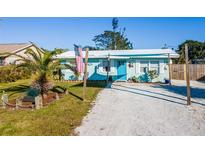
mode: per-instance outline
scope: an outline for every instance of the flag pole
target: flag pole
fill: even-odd
[[[168,53],[168,62],[169,76],[169,85],[171,85],[171,62],[170,53]]]

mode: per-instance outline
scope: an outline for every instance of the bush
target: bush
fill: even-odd
[[[134,76],[130,78],[127,80],[129,81],[137,83],[141,81],[140,80],[138,77]]]
[[[148,75],[151,82],[152,82],[152,80],[158,77],[157,71],[155,70],[150,70],[149,72],[148,70]]]
[[[31,74],[31,71],[25,68],[16,68],[16,66],[14,65],[7,65],[9,66],[4,66],[0,67],[0,83],[5,82],[13,82],[17,80],[23,79],[27,79],[30,78]]]

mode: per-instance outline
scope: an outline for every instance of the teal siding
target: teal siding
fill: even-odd
[[[145,57],[147,58],[134,58],[125,60],[122,60],[125,61],[125,63],[124,67],[118,67],[118,61],[123,61],[116,59],[112,59],[111,62],[111,71],[109,74],[109,76],[111,76],[113,81],[118,80],[126,80],[134,76],[138,77],[145,82],[147,81],[146,75],[140,72],[140,62],[141,60],[145,60],[150,61],[150,60],[159,61],[159,73],[160,71],[158,78],[157,78],[152,81],[157,82],[164,82],[164,78],[168,78],[168,67],[167,62],[168,64],[168,59],[166,58],[151,58]],[[103,59],[95,58],[97,59],[89,59],[88,62],[88,80],[106,80],[107,78],[107,74],[103,69],[102,65],[103,61],[104,60],[106,61],[106,59]],[[73,73],[70,71],[66,69],[65,69],[61,71],[64,75],[64,79],[67,80],[74,80],[76,79]],[[83,79],[83,74],[78,78],[81,80]],[[65,63],[69,61],[70,60],[66,60],[62,62]],[[123,75],[122,79],[118,76]]]
[[[100,63],[100,59],[89,59],[88,62],[88,80],[106,80],[107,77],[105,73],[100,72],[99,69],[101,65]]]

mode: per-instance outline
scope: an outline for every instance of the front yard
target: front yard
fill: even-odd
[[[51,104],[39,110],[18,110],[4,109],[0,109],[0,135],[13,135],[22,136],[20,135],[33,136],[39,135],[43,136],[47,135],[51,136],[70,135],[75,135],[73,130],[80,125],[81,121],[90,109],[92,101],[93,101],[100,90],[105,87],[105,83],[88,83],[87,92],[87,99],[84,103],[82,100],[82,83],[57,82],[56,85],[62,85],[67,88],[70,93],[59,100],[54,102]],[[0,83],[0,89],[21,85],[28,85],[30,82],[30,80],[20,80],[13,83]],[[20,92],[10,97],[15,98],[23,93],[19,91]]]

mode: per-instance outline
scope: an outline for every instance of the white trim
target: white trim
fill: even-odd
[[[120,56],[110,56],[110,59],[130,59],[130,57]]]
[[[136,65],[134,66],[136,66],[135,71],[136,74],[140,74],[140,60],[137,59],[136,61]]]
[[[164,72],[164,63],[165,65],[164,60],[159,60],[159,74],[163,74]]]

